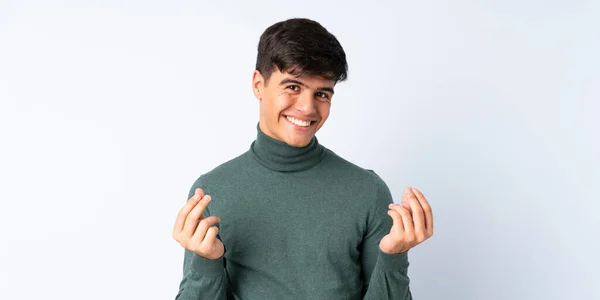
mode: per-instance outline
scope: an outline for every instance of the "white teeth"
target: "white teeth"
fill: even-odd
[[[298,125],[299,126],[306,127],[310,126],[311,122],[312,121],[305,121],[299,120],[289,116],[287,116],[287,119],[294,124]]]

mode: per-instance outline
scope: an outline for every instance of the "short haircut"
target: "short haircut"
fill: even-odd
[[[256,68],[267,81],[276,67],[281,72],[286,72],[298,76],[319,76],[337,83],[347,79],[348,67],[345,53],[337,38],[316,21],[304,18],[294,18],[276,23],[267,28],[260,37],[256,64]]]

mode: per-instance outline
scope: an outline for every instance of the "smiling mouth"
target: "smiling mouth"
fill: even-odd
[[[308,127],[314,123],[314,121],[308,121],[300,120],[290,116],[285,116],[288,121],[298,126],[303,127]]]

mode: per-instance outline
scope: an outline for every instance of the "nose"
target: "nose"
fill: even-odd
[[[295,106],[296,110],[304,114],[305,115],[312,115],[315,111],[315,100],[312,94],[313,93],[305,92],[300,95],[299,95],[296,100]]]

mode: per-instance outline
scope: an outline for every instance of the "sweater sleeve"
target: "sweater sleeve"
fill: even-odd
[[[407,252],[399,254],[387,254],[379,249],[379,243],[383,237],[389,233],[393,223],[391,217],[387,216],[388,205],[393,202],[389,189],[383,180],[377,175],[375,175],[376,185],[377,189],[375,202],[367,223],[367,231],[361,247],[361,259],[364,281],[365,283],[363,300],[385,300],[389,299],[400,300],[412,300],[412,297],[409,285],[410,280],[407,274],[409,265]]]
[[[183,273],[183,277],[180,283],[178,294],[176,296],[176,300],[191,300],[208,299],[223,300],[227,299],[226,293],[228,284],[224,257],[214,260],[206,259],[185,248],[184,250]],[[203,188],[200,177],[192,186],[188,195],[188,199],[193,196],[196,188]],[[204,212],[204,216],[210,216],[209,206]]]

